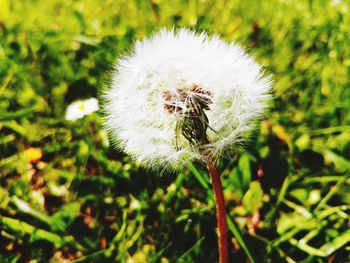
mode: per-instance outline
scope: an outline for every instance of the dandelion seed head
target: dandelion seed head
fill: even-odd
[[[167,168],[175,170],[183,167],[189,161],[201,161],[209,155],[216,159],[238,148],[244,140],[246,133],[253,129],[255,121],[260,118],[268,106],[270,98],[271,82],[269,76],[263,76],[262,68],[237,44],[225,42],[216,36],[210,38],[207,34],[203,33],[198,34],[186,29],[175,31],[163,30],[149,38],[137,42],[131,54],[120,59],[116,65],[110,90],[105,94],[106,101],[106,125],[112,136],[116,141],[117,146],[150,168]]]

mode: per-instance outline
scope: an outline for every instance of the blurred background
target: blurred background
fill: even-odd
[[[350,2],[339,0],[278,0],[261,1],[217,0],[192,0],[188,1],[140,0],[120,1],[104,0],[28,1],[0,0],[0,262],[215,262],[217,255],[215,208],[208,186],[210,182],[204,169],[197,165],[180,174],[159,174],[145,170],[124,154],[113,149],[103,125],[101,93],[107,89],[113,64],[132,47],[133,42],[163,27],[187,27],[219,35],[225,40],[239,42],[274,76],[275,96],[274,106],[257,128],[256,134],[243,153],[223,162],[220,167],[229,216],[241,231],[246,248],[230,230],[230,258],[236,262],[247,262],[248,253],[252,262],[349,262],[350,246],[349,214],[350,206]]]

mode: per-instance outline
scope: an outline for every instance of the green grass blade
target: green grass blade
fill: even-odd
[[[18,236],[22,237],[26,234],[30,235],[33,237],[32,238],[44,240],[48,241],[54,244],[56,248],[61,247],[68,241],[66,240],[60,236],[51,232],[41,229],[36,228],[33,226],[25,222],[21,221],[20,220],[7,217],[1,217],[0,220],[0,225],[3,230],[14,233]]]
[[[13,112],[4,112],[0,113],[0,121],[8,121],[22,117],[29,115],[32,113],[37,111],[38,110],[34,108],[30,108],[28,109],[23,109]]]

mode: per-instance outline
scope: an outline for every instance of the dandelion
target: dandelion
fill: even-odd
[[[175,170],[183,169],[188,162],[197,161],[207,164],[211,177],[217,206],[217,215],[219,231],[219,244],[220,262],[227,262],[227,230],[225,206],[222,191],[220,177],[215,165],[218,159],[237,150],[268,106],[271,86],[269,77],[262,74],[262,69],[239,45],[225,42],[216,36],[210,38],[206,33],[197,34],[184,28],[176,32],[164,30],[147,39],[137,42],[131,54],[120,59],[115,68],[111,88],[106,95],[106,124],[117,146],[148,167]]]
[[[79,100],[72,103],[67,107],[65,119],[70,121],[74,121],[92,113],[99,110],[99,107],[97,99],[93,98],[89,98],[91,99],[83,100]]]

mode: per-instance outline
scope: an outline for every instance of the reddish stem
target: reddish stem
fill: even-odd
[[[227,226],[226,213],[225,203],[220,176],[220,175],[213,161],[207,161],[208,168],[211,179],[215,198],[216,208],[216,212],[218,231],[218,235],[219,257],[219,263],[228,263],[228,236],[227,232],[228,230]]]

